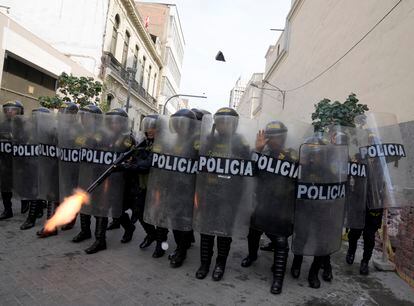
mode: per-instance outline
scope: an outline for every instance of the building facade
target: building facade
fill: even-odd
[[[239,77],[235,84],[235,85],[231,91],[230,92],[229,103],[229,107],[233,108],[237,108],[244,93],[246,89],[246,86],[241,79],[241,77]]]
[[[368,0],[364,1],[306,0],[293,0],[291,9],[287,17],[284,31],[277,42],[268,48],[264,75],[261,83],[262,91],[259,102],[245,98],[240,109],[246,116],[255,117],[269,113],[278,114],[309,122],[316,103],[325,98],[342,101],[352,92],[356,94],[361,103],[367,104],[371,111],[394,113],[398,118],[408,158],[410,180],[414,180],[414,147],[412,137],[414,130],[414,117],[412,81],[414,77],[414,40],[406,38],[414,36],[414,2],[387,0],[382,1]],[[414,283],[414,265],[411,259],[414,252],[414,246],[411,242],[414,229],[413,208],[404,208],[397,218],[399,225],[390,232],[392,246],[395,250],[394,259],[399,275],[412,284]]]
[[[9,11],[10,15],[31,31],[87,69],[91,74],[104,83],[104,92],[101,99],[111,107],[125,107],[128,94],[130,91],[130,104],[129,113],[137,128],[144,115],[158,111],[157,96],[161,69],[163,65],[160,50],[160,46],[155,43],[151,36],[145,28],[132,0],[90,0],[74,5],[72,0],[46,0],[40,1],[6,0],[4,4],[10,6]]]
[[[172,96],[180,93],[180,87],[184,54],[185,42],[177,7],[173,4],[168,4],[144,2],[140,2],[136,1],[135,4],[140,14],[142,19],[147,21],[147,29],[152,34],[161,45],[161,55],[163,59],[164,66],[161,72],[160,85],[160,90],[158,99],[159,109],[161,113],[166,100]],[[167,113],[175,113],[180,107],[180,99],[176,98],[167,103]]]
[[[91,77],[92,74],[67,56],[63,54],[41,39],[29,31],[5,14],[0,13],[0,78],[1,82],[0,97],[0,105],[9,100],[18,100],[22,102],[27,112],[40,106],[38,100],[39,96],[51,96],[55,95],[58,76],[63,72],[77,76],[82,76]]]
[[[352,92],[356,93],[361,102],[367,104],[372,111],[395,112],[402,123],[414,119],[414,109],[410,106],[414,98],[414,93],[411,89],[411,81],[414,77],[414,53],[410,52],[414,46],[414,41],[405,38],[414,32],[414,3],[410,1],[403,1],[359,43],[348,54],[347,51],[359,41],[398,2],[389,0],[379,2],[374,0],[360,1],[355,0],[339,2],[332,0],[294,0],[290,11],[286,19],[285,30],[277,42],[268,48],[264,77],[264,88],[272,88],[271,84],[286,92],[283,105],[276,100],[282,100],[282,93],[275,92],[264,96],[255,115],[268,111],[276,112],[282,111],[296,118],[309,122],[315,104],[324,98],[342,101]]]

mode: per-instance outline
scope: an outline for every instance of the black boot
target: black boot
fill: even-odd
[[[196,274],[196,278],[199,279],[203,279],[208,275],[211,263],[212,256],[213,254],[214,240],[214,236],[201,234],[200,245],[200,259],[201,265],[197,271]]]
[[[46,201],[40,200],[39,200],[36,206],[37,208],[36,214],[36,218],[40,219],[41,218],[43,217],[43,211],[45,207],[46,209]]]
[[[38,208],[37,208],[40,203],[38,201],[34,200],[32,201],[30,201],[29,208],[29,212],[27,217],[25,221],[21,226],[20,229],[22,230],[26,230],[31,228],[35,226],[36,217],[38,212]]]
[[[30,201],[28,200],[21,200],[21,214],[26,214],[24,213],[28,212],[30,205]]]
[[[36,233],[39,237],[40,238],[45,238],[56,235],[57,235],[58,232],[56,227],[52,232],[46,232],[44,228],[43,228]],[[49,220],[52,216],[57,206],[57,204],[51,201],[48,201],[47,204],[47,220]]]
[[[182,231],[174,230],[173,232],[177,247],[172,256],[169,256],[170,262],[170,266],[174,268],[177,268],[181,266],[186,258],[187,252],[191,245],[191,240],[193,235],[192,231]]]
[[[106,243],[106,232],[108,225],[108,218],[106,217],[95,217],[96,219],[95,237],[95,241],[89,248],[85,249],[85,253],[88,254],[93,254],[98,252],[107,248]]]
[[[272,242],[269,242],[268,244],[262,247],[260,247],[260,250],[265,251],[274,251],[274,246]]]
[[[156,246],[154,251],[152,255],[153,258],[159,258],[165,255],[165,251],[162,247],[162,243],[166,241],[167,240],[168,230],[168,229],[163,228],[160,227],[156,228]]]
[[[81,242],[87,239],[90,239],[91,237],[91,231],[90,227],[91,223],[91,217],[90,215],[80,214],[80,219],[81,229],[80,233],[73,238],[72,241],[76,243]]]
[[[62,231],[66,231],[71,230],[74,226],[76,222],[77,216],[77,214],[74,219],[70,222],[67,224],[66,224],[63,226],[61,228]]]
[[[148,247],[155,241],[155,237],[150,235],[146,235],[144,239],[139,246],[142,249],[144,249]]]
[[[125,231],[123,236],[121,240],[121,243],[127,243],[131,241],[135,230],[136,229],[134,225],[131,221],[127,213],[124,212],[121,216],[120,221],[121,224]]]
[[[11,202],[12,196],[12,192],[1,192],[3,202],[4,210],[0,216],[0,220],[5,220],[13,217],[12,204],[12,200]]]
[[[311,265],[309,272],[308,278],[309,286],[312,288],[316,288],[314,289],[320,288],[320,281],[318,276],[321,264],[320,262],[321,258],[319,257],[314,257],[314,260]]]
[[[346,260],[347,264],[351,265],[354,263],[355,255],[357,248],[357,243],[360,236],[361,236],[362,230],[356,229],[351,229],[348,233],[348,250],[346,256]]]
[[[303,256],[301,255],[294,255],[293,264],[292,262],[291,270],[291,274],[293,278],[299,278],[301,270],[301,266],[303,261]]]
[[[274,252],[273,277],[273,282],[270,290],[272,294],[280,294],[282,291],[284,277],[286,269],[287,260],[289,249],[287,237],[277,237],[274,244],[275,248]]]
[[[218,253],[216,261],[216,265],[213,272],[212,279],[215,281],[220,281],[222,278],[224,274],[226,265],[227,258],[229,253],[232,240],[232,238],[230,237],[217,237],[217,245]]]
[[[259,247],[260,242],[260,238],[262,234],[262,232],[250,228],[249,230],[248,239],[248,256],[243,259],[241,263],[242,268],[243,267],[249,267],[251,266],[253,262],[257,260],[257,254]]]
[[[362,260],[360,264],[360,274],[363,275],[368,275],[369,273],[369,261],[363,260]]]
[[[323,268],[322,277],[322,278],[324,281],[331,282],[333,278],[331,262],[330,261],[330,256],[328,255],[329,256],[325,256],[323,260],[323,265],[322,270]]]
[[[110,230],[119,229],[121,225],[121,218],[113,218],[111,223],[109,225],[107,229],[108,230]]]
[[[147,235],[146,236],[139,246],[142,249],[144,249],[150,246],[156,239],[156,230],[154,226],[145,222],[143,219],[143,217],[141,213],[138,219],[140,223]]]

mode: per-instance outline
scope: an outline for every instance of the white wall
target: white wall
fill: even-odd
[[[16,0],[2,0],[1,5],[10,6],[10,16],[44,40],[63,53],[68,54],[73,54],[72,58],[83,66],[93,74],[98,76],[101,59],[101,54],[105,23],[109,0],[44,0],[38,1]]]
[[[314,109],[314,104],[326,97],[331,99],[343,101],[350,92],[355,92],[362,103],[368,104],[371,110],[396,113],[401,121],[414,120],[414,111],[413,107],[414,95],[413,85],[414,73],[414,1],[402,1],[400,5],[363,41],[339,63],[321,77],[300,89],[287,92],[284,112],[303,120],[310,121],[310,115]],[[274,53],[268,54],[267,72],[271,72],[264,77],[271,83],[283,89],[292,89],[311,79],[339,58],[380,20],[397,1],[393,0],[349,0],[345,1],[327,0],[296,0],[300,5],[288,20],[284,38],[288,42],[286,55],[279,58],[280,62],[272,71],[270,67],[275,61]],[[267,92],[263,97],[262,112],[282,110],[281,103],[276,102],[282,98],[277,92]]]

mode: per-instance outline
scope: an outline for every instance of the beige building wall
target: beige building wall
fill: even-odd
[[[92,76],[92,74],[75,62],[29,31],[5,14],[0,13],[0,78],[1,82],[0,99],[0,104],[12,99],[20,100],[28,111],[39,106],[39,104],[37,100],[39,96],[54,95],[56,91],[51,89],[54,82],[62,72],[71,73],[77,76]],[[31,82],[21,76],[5,72],[4,65],[6,56],[10,59],[15,59],[43,73],[49,77],[43,79],[45,86],[42,86],[41,82]]]
[[[349,0],[345,1],[327,0],[295,0],[287,19],[284,33],[276,44],[270,48],[266,56],[266,67],[264,79],[287,92],[283,108],[282,95],[277,92],[264,91],[257,115],[263,112],[275,112],[282,111],[299,119],[310,121],[310,116],[314,109],[314,104],[324,98],[343,101],[351,91],[356,93],[361,102],[367,104],[372,111],[396,113],[401,122],[414,120],[414,92],[413,88],[414,70],[414,1],[403,1],[358,45],[337,64],[316,80],[310,81],[341,57],[373,27],[398,1],[392,0]],[[265,84],[268,89],[273,87]]]

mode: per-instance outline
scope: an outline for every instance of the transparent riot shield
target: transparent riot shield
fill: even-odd
[[[355,119],[357,123],[362,125],[368,131],[368,145],[360,148],[361,156],[367,158],[368,162],[368,207],[371,209],[386,208],[397,208],[412,205],[414,189],[408,177],[408,162],[406,149],[405,149],[397,119],[394,114],[384,113],[369,113]]]
[[[355,229],[363,229],[365,225],[365,217],[367,202],[367,176],[368,172],[367,163],[367,159],[362,157],[358,148],[364,147],[368,145],[368,135],[367,131],[358,127],[333,126],[330,127],[331,139],[338,144],[347,144],[349,153],[348,169],[347,192],[345,211],[344,227]]]
[[[254,166],[252,159],[252,152],[257,130],[257,124],[254,120],[238,119],[237,117],[214,120],[211,115],[205,115],[202,120],[200,144],[199,171],[197,175],[193,222],[194,230],[200,233],[228,237],[236,235],[246,236],[252,211],[253,178]]]
[[[18,115],[12,119],[13,159],[13,190],[23,199],[35,200],[39,198],[38,191],[38,158],[39,148],[37,140],[36,114],[30,114],[26,116]]]
[[[13,185],[13,155],[12,132],[12,120],[2,113],[0,113],[0,187],[2,192],[11,192]]]
[[[298,255],[321,256],[332,254],[340,248],[345,206],[347,177],[348,149],[347,145],[339,145],[331,144],[328,139],[322,136],[316,136],[308,140],[300,147],[300,168],[296,193],[296,199],[292,245],[293,253]]]
[[[58,139],[57,126],[57,119],[55,113],[45,113],[39,112],[35,115],[37,131],[36,132],[39,145],[38,168],[39,168],[38,179],[39,198],[49,201],[58,202],[59,200],[59,170],[58,166],[59,164],[57,150]]]
[[[251,227],[269,234],[276,235],[291,236],[293,229],[293,224],[295,201],[295,189],[299,166],[299,148],[306,138],[311,135],[311,125],[278,115],[273,116],[265,115],[259,119],[259,131],[256,137],[255,159],[257,171],[255,179],[254,208],[251,219]]]
[[[57,120],[58,142],[58,149],[59,187],[59,198],[62,202],[64,198],[70,196],[78,185],[80,157],[80,149],[85,140],[83,129],[80,123],[79,116],[76,114],[62,113],[57,113]]]
[[[157,121],[157,135],[154,142],[152,166],[149,176],[144,215],[144,220],[150,224],[175,230],[188,231],[192,229],[194,199],[199,142],[200,121],[193,119],[182,117],[172,117],[160,116]]]
[[[130,131],[130,122],[127,117],[111,115],[104,115],[80,112],[80,116],[84,134],[84,141],[80,150],[79,186],[84,189],[88,188],[99,176],[113,164],[120,155],[130,149],[133,143]],[[124,180],[123,173],[118,172],[114,172],[102,182],[91,194],[90,204],[82,206],[81,213],[101,217],[106,217],[111,216],[117,218],[122,214],[123,197],[124,189]]]

